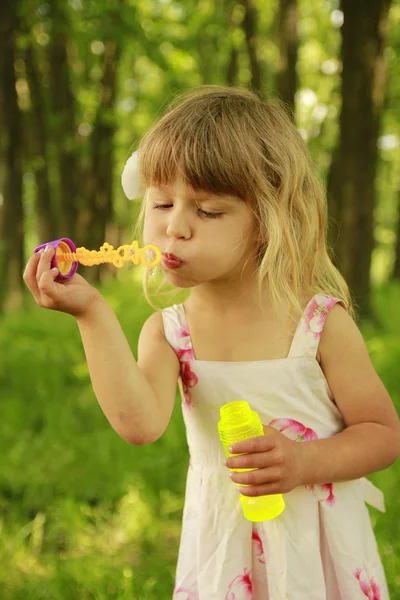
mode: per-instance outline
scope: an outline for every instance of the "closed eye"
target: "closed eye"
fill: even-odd
[[[170,204],[154,204],[153,207],[155,209],[164,209],[169,208],[174,205]]]
[[[223,216],[223,213],[219,213],[215,212],[216,213],[211,213],[199,208],[198,211],[201,215],[207,218],[214,219],[219,218]]]
[[[224,213],[218,212],[207,212],[200,208],[198,208],[198,213],[202,216],[209,219],[214,219],[222,217]],[[174,205],[170,204],[154,204],[153,207],[155,209],[159,209],[164,210],[172,207]]]

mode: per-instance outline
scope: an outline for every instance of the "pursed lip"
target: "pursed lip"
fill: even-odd
[[[172,267],[178,267],[183,265],[184,261],[175,255],[171,253],[163,253],[163,259],[167,266]]]

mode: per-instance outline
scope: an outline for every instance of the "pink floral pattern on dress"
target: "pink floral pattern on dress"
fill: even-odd
[[[325,502],[331,506],[335,503],[335,498],[333,490],[333,483],[325,483],[327,484],[312,485],[314,484],[306,485],[305,487],[307,491],[311,491],[313,495],[317,498],[319,502]]]
[[[189,589],[181,587],[179,587],[174,589],[173,596],[173,600],[194,600],[194,596],[192,592]]]
[[[298,442],[315,440],[319,439],[315,431],[311,429],[304,426],[301,422],[288,418],[279,418],[271,421],[268,425],[272,427],[285,434],[288,438]]]
[[[318,295],[311,300],[303,315],[302,324],[303,328],[306,333],[311,332],[317,340],[320,338],[326,318],[331,308],[337,303],[337,298],[322,296],[323,299]]]
[[[233,580],[229,585],[228,591],[225,597],[225,600],[252,600],[252,590],[251,571],[245,568],[243,574],[236,577]]]
[[[287,418],[279,418],[271,421],[268,425],[276,429],[288,437],[288,438],[298,442],[318,440],[318,436],[315,431],[310,428],[305,427],[301,422]],[[325,502],[332,507],[335,501],[332,482],[319,485],[306,485],[305,488],[316,496],[319,502]]]
[[[190,409],[192,405],[192,398],[189,389],[194,387],[198,382],[198,377],[191,369],[191,361],[194,360],[194,353],[192,348],[190,335],[187,327],[183,327],[180,329],[176,330],[174,338],[176,342],[174,349],[180,362],[180,373],[182,381],[183,403],[183,408]]]
[[[359,582],[360,588],[364,595],[369,600],[381,600],[381,595],[380,590],[378,585],[375,581],[373,577],[370,577],[366,569],[362,568],[363,569],[356,569],[353,574]]]
[[[263,544],[261,539],[257,530],[253,527],[252,537],[253,545],[257,559],[261,564],[265,564],[265,558]]]

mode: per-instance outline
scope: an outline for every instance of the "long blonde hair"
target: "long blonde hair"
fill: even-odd
[[[275,306],[288,305],[294,319],[303,311],[300,300],[306,294],[311,296],[319,292],[333,295],[343,301],[350,314],[354,317],[352,302],[347,284],[330,259],[327,248],[327,204],[324,189],[316,175],[309,151],[286,110],[277,99],[261,99],[250,91],[231,87],[215,86],[200,86],[178,96],[170,106],[168,111],[143,138],[139,147],[140,178],[144,186],[167,184],[181,176],[193,189],[239,196],[251,206],[259,226],[258,277],[260,289],[266,282]],[[142,228],[144,216],[144,202],[138,220],[138,227]]]

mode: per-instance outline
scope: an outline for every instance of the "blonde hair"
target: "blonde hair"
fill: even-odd
[[[354,318],[351,298],[347,284],[330,259],[327,248],[327,204],[324,189],[314,171],[314,166],[307,147],[286,110],[277,99],[261,99],[250,91],[231,87],[215,86],[200,86],[178,96],[170,106],[168,111],[143,138],[139,147],[139,164],[141,182],[145,186],[167,184],[180,176],[195,190],[203,190],[218,194],[232,194],[241,198],[251,206],[259,226],[258,274],[259,290],[267,282],[274,306],[279,307],[282,302],[290,307],[290,313],[295,319],[303,311],[300,300],[304,294],[326,293],[339,298]],[[142,228],[144,217],[144,202],[137,223]]]

